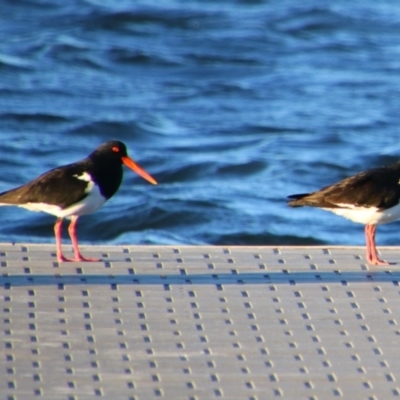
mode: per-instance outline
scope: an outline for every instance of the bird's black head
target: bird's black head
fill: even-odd
[[[99,146],[91,153],[90,158],[98,158],[96,157],[119,159],[122,165],[122,157],[127,157],[127,150],[126,146],[123,142],[114,140],[110,141],[104,143]]]
[[[88,157],[94,161],[98,160],[97,162],[105,164],[106,163],[110,164],[117,162],[120,164],[124,164],[142,177],[148,181],[153,184],[157,184],[156,180],[135,162],[128,156],[127,151],[126,145],[120,141],[115,140],[106,142],[96,148]]]

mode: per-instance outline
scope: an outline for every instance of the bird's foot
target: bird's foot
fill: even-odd
[[[72,259],[76,262],[98,262],[102,261],[102,260],[98,258],[84,257],[81,255],[78,256],[80,257],[75,257],[75,259]]]
[[[388,262],[384,260],[379,259],[378,257],[373,257],[375,258],[367,258],[367,262],[370,264],[378,266],[383,266],[394,265],[397,263],[392,262]]]
[[[75,261],[72,259],[68,258],[63,255],[57,255],[57,260],[59,263],[66,262]]]
[[[83,256],[79,254],[78,256],[75,256],[75,258],[68,258],[63,255],[59,256],[57,256],[57,260],[59,263],[64,262],[97,262],[101,261],[101,259],[95,258],[83,257]]]

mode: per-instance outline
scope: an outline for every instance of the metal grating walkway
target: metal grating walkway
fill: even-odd
[[[1,297],[0,320],[1,327],[0,384],[1,399],[55,399],[77,400],[101,398],[128,399],[311,399],[379,399],[400,398],[400,270],[398,266],[370,267],[365,264],[364,248],[283,247],[139,246],[81,246],[84,254],[104,258],[100,263],[56,263],[53,245],[0,244]],[[400,248],[381,248],[385,259],[400,261]]]

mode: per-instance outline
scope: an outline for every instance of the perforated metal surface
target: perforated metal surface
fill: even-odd
[[[399,266],[373,267],[365,265],[364,248],[188,247],[124,246],[82,247],[83,254],[103,257],[103,262],[57,264],[53,245],[24,245],[0,244],[1,300],[0,318],[2,341],[0,363],[0,391],[2,399],[91,399],[99,397],[121,399],[328,399],[332,398],[361,399],[386,399],[400,396],[400,309]],[[382,249],[386,259],[400,261],[400,248]]]

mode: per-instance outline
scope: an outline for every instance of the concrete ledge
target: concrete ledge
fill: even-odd
[[[14,244],[2,243],[0,247],[0,320],[2,341],[0,363],[0,393],[4,399],[30,399],[35,398],[79,400],[99,397],[121,399],[286,399],[325,399],[342,397],[349,399],[385,399],[400,396],[400,264],[387,267],[373,267],[365,264],[364,247],[250,247],[176,246],[82,246],[83,255],[104,258],[100,263],[56,263],[54,245]],[[400,247],[379,247],[385,259],[400,262]]]

